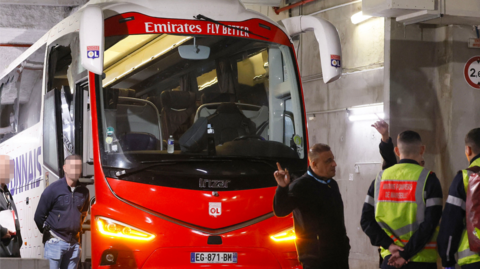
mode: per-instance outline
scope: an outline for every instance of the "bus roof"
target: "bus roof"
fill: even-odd
[[[79,31],[81,15],[85,7],[93,5],[99,5],[104,11],[104,15],[105,19],[112,16],[128,12],[136,12],[155,17],[179,19],[193,19],[194,15],[202,14],[215,20],[222,21],[235,21],[237,22],[255,18],[261,19],[269,22],[275,25],[281,29],[286,33],[285,29],[278,24],[262,14],[255,11],[246,9],[244,5],[238,0],[158,0],[154,1],[148,0],[91,0],[77,11],[57,24],[29,48],[16,59],[6,68],[0,72],[0,80],[9,73],[30,55],[45,44],[49,45],[63,36]]]

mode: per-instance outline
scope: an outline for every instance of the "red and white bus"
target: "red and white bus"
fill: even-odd
[[[39,191],[62,176],[61,161],[68,154],[81,154],[84,159],[84,178],[93,178],[94,190],[90,214],[91,240],[85,235],[84,251],[91,252],[92,268],[220,268],[225,266],[247,268],[300,268],[294,244],[293,218],[275,218],[272,207],[276,184],[273,174],[277,161],[298,177],[306,172],[308,143],[303,93],[293,44],[290,36],[313,30],[319,44],[323,76],[326,83],[336,80],[342,74],[340,41],[336,29],[328,22],[308,16],[290,18],[283,21],[285,28],[258,13],[248,10],[237,0],[114,1],[92,0],[75,14],[60,23],[0,75],[0,82],[10,83],[12,76],[30,54],[43,50],[44,62],[36,64],[44,68],[39,96],[43,96],[35,131],[43,142],[34,153],[38,155]],[[12,97],[11,135],[5,132],[0,151],[21,142],[22,127],[18,123],[18,110],[22,118],[21,99]],[[23,184],[13,181],[9,187],[14,189]],[[1,95],[2,108],[8,106]],[[16,202],[23,203],[23,195]]]

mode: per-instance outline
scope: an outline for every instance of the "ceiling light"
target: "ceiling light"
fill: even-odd
[[[371,18],[373,16],[364,15],[362,11],[359,12],[354,14],[351,18],[351,22],[354,24],[358,24],[367,20]]]
[[[384,104],[382,103],[373,103],[375,104],[370,104],[351,107],[347,109],[348,113],[348,117],[350,121],[375,121],[386,118],[385,117],[384,108]]]

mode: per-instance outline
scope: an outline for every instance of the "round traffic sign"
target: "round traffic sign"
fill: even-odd
[[[480,89],[480,56],[475,56],[470,59],[467,62],[464,69],[464,76],[468,84],[472,87],[478,89]]]

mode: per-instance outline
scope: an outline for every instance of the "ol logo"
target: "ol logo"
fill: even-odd
[[[331,64],[332,66],[337,68],[341,67],[341,56],[337,55],[331,55]]]
[[[221,206],[221,202],[209,202],[209,215],[216,217],[222,214]]]
[[[87,58],[93,59],[98,58],[99,58],[99,46],[87,46]]]

